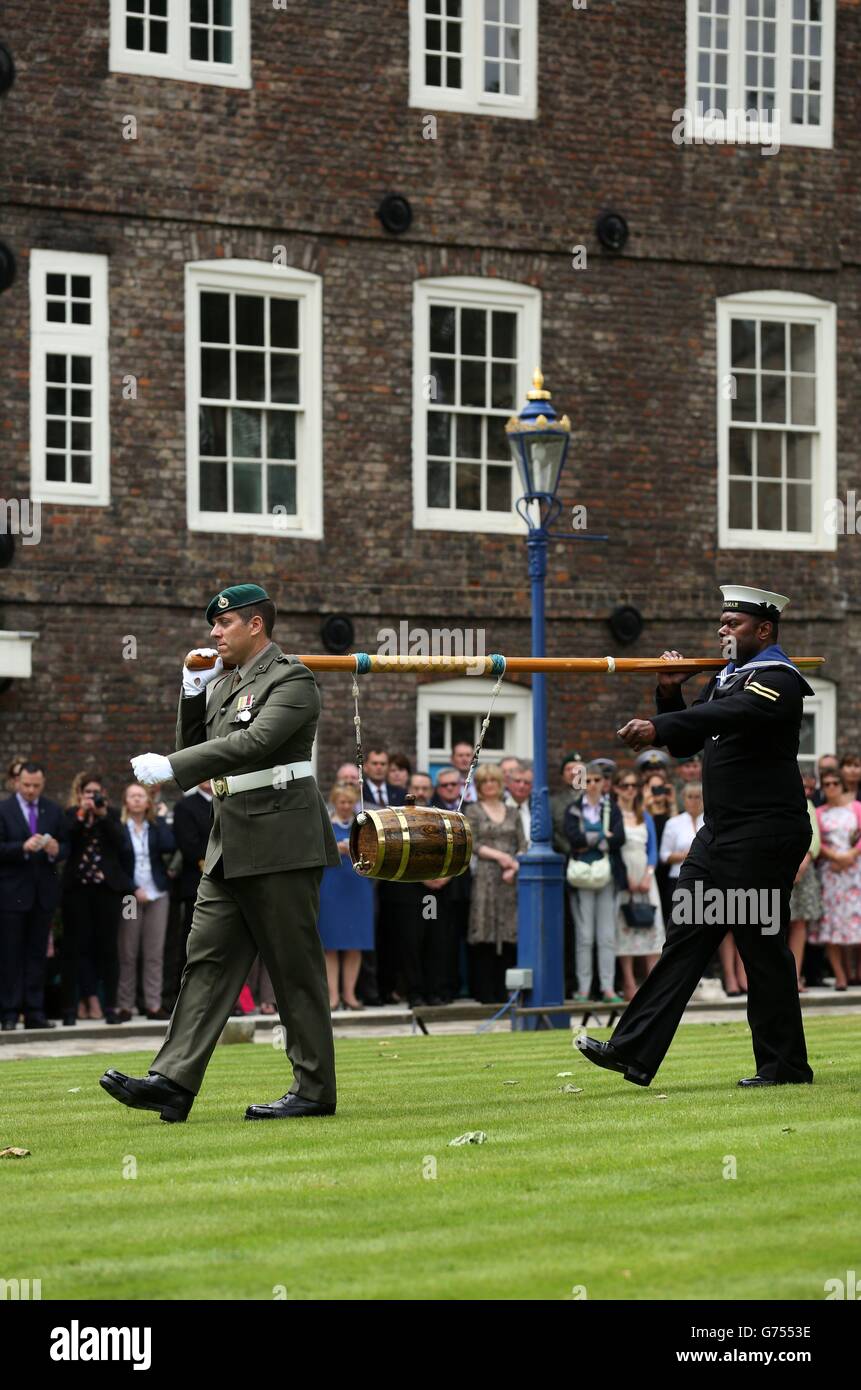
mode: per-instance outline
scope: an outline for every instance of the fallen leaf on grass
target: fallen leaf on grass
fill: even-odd
[[[792,1127],[782,1127],[781,1132],[786,1133],[790,1133],[795,1132],[795,1129]]]
[[[567,1084],[560,1089],[561,1093],[577,1094],[582,1093],[582,1088],[569,1084]]]
[[[26,1156],[30,1156],[30,1151],[24,1148],[16,1147],[8,1147],[0,1150],[0,1158],[20,1158]]]
[[[506,1080],[502,1083],[508,1086],[514,1086],[520,1083],[518,1080]]]
[[[574,1073],[570,1071],[564,1071],[556,1074],[557,1078],[563,1078],[572,1076]]]
[[[496,1063],[492,1062],[489,1062],[484,1065],[483,1069],[490,1069],[496,1066]]]
[[[667,1099],[668,1095],[665,1093],[656,1093],[653,1098],[658,1099]]]
[[[399,1058],[399,1054],[395,1053],[390,1053],[381,1055],[384,1060],[396,1060]]]
[[[448,1146],[460,1146],[468,1144],[480,1144],[486,1142],[487,1136],[485,1132],[481,1131],[471,1131],[465,1133],[450,1141]]]
[[[66,1093],[76,1093],[80,1092],[81,1088],[82,1087],[77,1087],[73,1088],[69,1088],[68,1092]]]

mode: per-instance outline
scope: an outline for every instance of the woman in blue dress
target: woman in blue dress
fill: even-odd
[[[337,1009],[342,1001],[348,1009],[357,1010],[363,1007],[356,996],[355,987],[361,964],[362,950],[374,950],[374,890],[372,881],[361,876],[353,869],[349,853],[349,833],[356,811],[359,790],[353,783],[339,782],[333,787],[330,797],[332,823],[341,858],[338,868],[324,867],[320,892],[319,930],[325,953],[331,1009]]]

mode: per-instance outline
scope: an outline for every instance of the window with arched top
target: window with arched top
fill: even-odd
[[[541,291],[535,287],[490,277],[443,277],[415,282],[414,291],[414,370],[413,461],[414,527],[444,530],[521,533],[524,525],[514,510],[518,482],[505,431],[506,420],[519,412],[541,357]]]

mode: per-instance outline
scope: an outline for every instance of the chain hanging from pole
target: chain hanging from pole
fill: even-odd
[[[457,811],[460,812],[472,780],[473,774],[477,766],[486,733],[490,722],[493,706],[499,692],[505,673],[505,656],[500,656],[502,668],[493,688],[487,713],[481,725],[479,736],[457,806]]]
[[[359,689],[355,671],[352,677],[352,691],[355,711],[353,720],[356,738],[356,756],[359,772],[360,794],[360,812],[356,819],[359,824],[363,824],[367,818],[364,808],[364,781],[363,758],[361,736],[361,719],[358,705]]]

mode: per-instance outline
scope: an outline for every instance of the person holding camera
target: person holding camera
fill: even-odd
[[[70,850],[64,877],[62,901],[63,934],[62,951],[62,1006],[64,1026],[73,1026],[77,1019],[103,1019],[110,1024],[117,1023],[118,939],[123,894],[133,893],[132,873],[133,865],[118,813],[110,806],[101,775],[83,771],[73,781],[65,822]],[[101,981],[105,1005],[103,1013],[98,991]]]
[[[23,1008],[26,1027],[55,1027],[45,1019],[44,1008],[45,965],[51,922],[60,892],[56,866],[68,853],[61,806],[42,795],[45,782],[44,769],[35,762],[24,762],[18,770],[15,793],[0,804],[0,1012],[4,1032],[16,1029],[19,1011]]]

